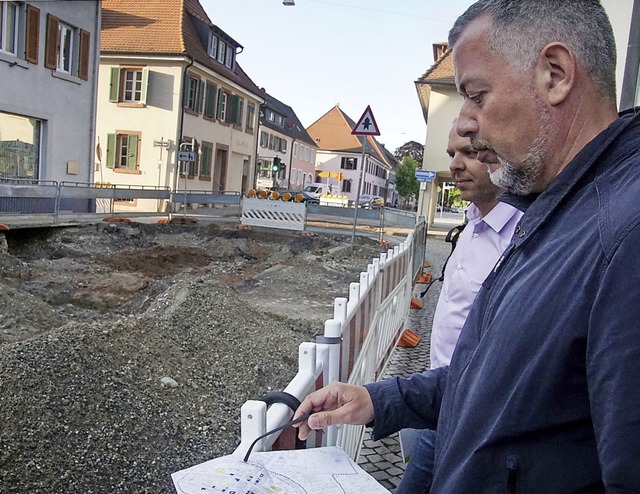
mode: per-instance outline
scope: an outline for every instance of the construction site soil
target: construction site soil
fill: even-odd
[[[240,406],[248,399],[258,399],[270,390],[282,390],[297,372],[297,346],[323,330],[323,321],[333,316],[333,298],[348,295],[348,287],[383,249],[375,241],[358,237],[353,248],[349,236],[265,230],[246,231],[230,225],[105,224],[57,229],[11,230],[0,237],[0,493],[173,493],[170,473],[233,451],[240,440]]]

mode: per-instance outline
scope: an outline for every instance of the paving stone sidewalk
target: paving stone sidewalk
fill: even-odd
[[[422,309],[411,309],[405,329],[410,329],[421,336],[421,340],[415,348],[406,348],[398,347],[393,351],[388,365],[382,377],[386,378],[397,375],[404,376],[427,369],[429,365],[430,337],[433,316],[442,283],[436,280],[421,300],[423,304]],[[406,466],[401,455],[401,448],[397,433],[379,441],[370,440],[371,431],[367,430],[358,461],[359,465],[373,476],[384,487],[393,493],[400,482]],[[448,230],[458,223],[435,223],[433,230],[428,233],[425,259],[432,265],[424,271],[432,273],[434,279],[440,277],[443,265],[451,250],[451,244],[445,242],[444,236]],[[418,297],[426,288],[427,284],[416,284],[413,291],[414,296]]]

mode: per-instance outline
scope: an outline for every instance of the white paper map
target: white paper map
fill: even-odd
[[[389,492],[347,456],[340,447],[323,447],[301,450],[261,452],[252,453],[247,464],[240,457],[228,456],[217,458],[172,474],[173,483],[178,494],[326,494],[380,494]]]

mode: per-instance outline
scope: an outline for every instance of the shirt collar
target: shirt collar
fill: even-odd
[[[499,233],[512,218],[517,211],[518,210],[508,204],[499,201],[498,204],[491,209],[484,217],[480,218],[480,212],[476,205],[472,203],[469,206],[466,212],[469,221],[477,220],[479,222],[483,222],[497,233]]]

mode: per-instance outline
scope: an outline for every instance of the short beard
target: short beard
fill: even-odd
[[[545,159],[550,138],[551,122],[551,116],[547,108],[540,104],[541,113],[540,116],[540,130],[534,140],[531,144],[524,159],[518,164],[511,163],[498,156],[498,160],[501,166],[494,171],[489,170],[490,180],[496,185],[509,191],[514,194],[523,196],[537,191],[537,187],[545,169]]]

